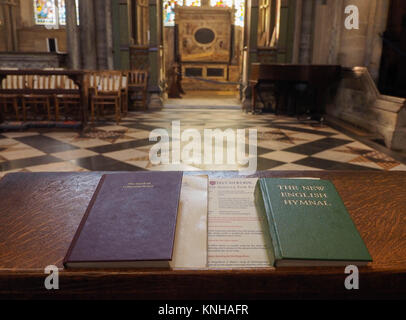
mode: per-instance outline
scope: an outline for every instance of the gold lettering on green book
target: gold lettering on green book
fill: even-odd
[[[326,200],[328,198],[327,193],[324,193],[324,186],[300,186],[302,187],[291,185],[278,185],[279,190],[281,190],[280,195],[284,199],[283,203],[288,206],[331,206],[331,203]],[[308,192],[313,191],[315,192]]]

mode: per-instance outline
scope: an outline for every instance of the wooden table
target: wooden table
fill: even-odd
[[[270,172],[259,172],[259,176],[280,177],[290,177],[309,176],[332,180],[342,197],[374,260],[368,267],[360,268],[360,289],[348,291],[344,287],[344,268],[280,268],[275,270],[191,271],[121,270],[78,271],[60,270],[60,290],[48,291],[44,289],[44,268],[48,265],[56,265],[62,269],[62,260],[102,173],[17,173],[6,175],[0,182],[0,298],[126,298],[149,299],[239,298],[244,299],[293,298],[389,298],[406,297],[406,172]],[[228,177],[236,174],[230,171],[209,174],[218,177]]]

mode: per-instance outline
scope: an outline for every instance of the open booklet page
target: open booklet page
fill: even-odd
[[[254,178],[237,178],[233,179],[209,179],[209,204],[208,227],[208,264],[209,268],[240,268],[272,268],[274,260],[268,233],[263,228],[263,221],[264,217],[258,215],[255,205],[254,194],[256,184],[258,179]]]

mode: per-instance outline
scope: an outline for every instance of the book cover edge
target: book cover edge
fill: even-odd
[[[269,199],[263,189],[265,187],[266,189],[266,184],[263,183],[263,178],[259,178],[257,186],[258,186],[258,194],[260,198],[259,201],[262,201],[265,216],[266,222],[265,221],[266,225],[270,237],[273,250],[274,256],[275,261],[281,258],[281,254],[278,241],[277,236],[275,233],[276,231],[273,226],[270,225],[274,223],[272,222],[270,217],[268,211],[272,210],[270,206],[265,202],[269,202]]]
[[[76,244],[82,230],[86,222],[91,210],[92,209],[95,202],[106,177],[106,174],[103,174],[99,181],[99,182],[94,192],[90,201],[82,218],[73,238],[71,241],[70,245],[66,254],[63,260],[63,264],[65,268],[68,262],[69,264],[69,260],[72,252]]]
[[[170,261],[172,261],[173,257],[173,253],[175,244],[175,240],[177,225],[179,211],[179,207],[181,192],[182,184],[184,175],[182,171],[177,171],[176,174],[177,172],[180,176],[180,182],[178,186],[177,195],[177,199],[178,207],[177,205],[176,213],[174,221],[174,226],[171,227],[173,227],[172,242],[171,256],[169,260]]]

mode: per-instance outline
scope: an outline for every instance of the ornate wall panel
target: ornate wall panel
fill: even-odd
[[[205,8],[183,7],[176,9],[176,23],[178,27],[178,39],[179,57],[182,62],[215,62],[228,63],[230,59],[231,45],[231,37],[232,13],[230,9],[226,8]]]

